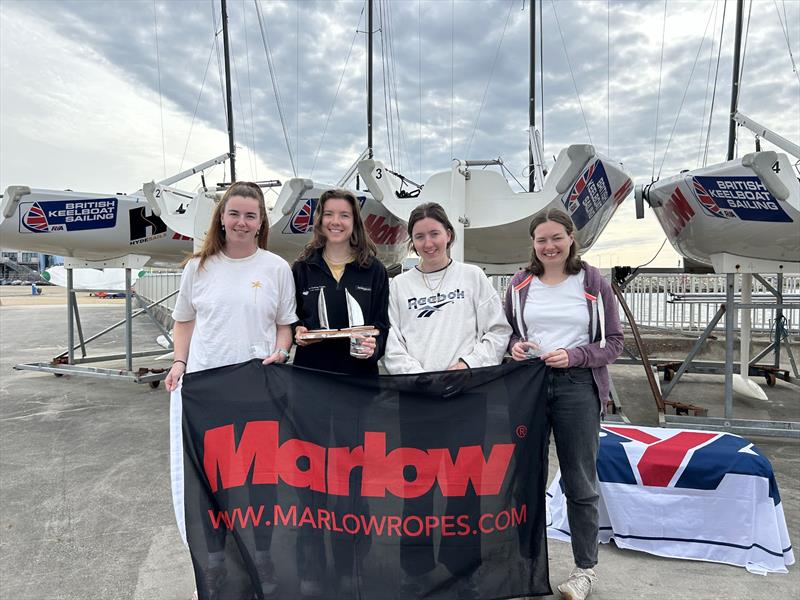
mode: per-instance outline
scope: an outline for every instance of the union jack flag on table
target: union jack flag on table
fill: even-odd
[[[617,547],[642,551],[661,556],[717,562],[741,566],[754,573],[785,572],[794,559],[776,479],[770,462],[753,443],[737,435],[707,431],[604,425],[602,429],[597,465],[600,499],[600,543],[607,543],[613,538]],[[548,490],[548,538],[570,541],[565,499],[559,472]]]

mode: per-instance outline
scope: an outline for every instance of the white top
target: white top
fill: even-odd
[[[589,329],[590,319],[584,287],[584,270],[578,274],[568,276],[566,280],[556,285],[546,285],[537,278],[533,279],[529,287],[523,313],[529,340],[539,344],[543,352],[549,352],[560,348],[567,349],[590,344]]]
[[[195,321],[189,352],[186,371],[191,372],[247,361],[254,358],[265,358],[275,351],[277,325],[289,325],[296,321],[295,289],[291,271],[287,262],[273,253],[259,249],[253,255],[240,259],[232,259],[219,252],[206,260],[202,270],[198,271],[199,258],[194,258],[186,265],[181,278],[180,290],[172,316],[177,321]]]
[[[412,269],[392,279],[390,286],[389,311],[390,327],[383,364],[391,375],[444,370],[461,359],[471,368],[498,365],[503,358],[511,333],[497,293],[481,269],[475,266],[453,261],[447,269],[426,275],[416,269]]]

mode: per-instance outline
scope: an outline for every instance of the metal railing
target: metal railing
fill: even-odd
[[[638,325],[690,332],[702,331],[713,318],[720,304],[725,302],[726,279],[724,275],[640,275],[627,285],[624,295]],[[769,305],[777,303],[775,298],[760,281],[754,280],[752,303],[763,303],[764,307],[752,308],[752,331],[766,332],[773,329],[776,309]],[[796,303],[800,292],[800,276],[784,276],[783,293],[785,302]],[[800,334],[800,309],[785,309],[784,314],[789,332],[793,334]],[[772,287],[777,285],[776,275],[767,275],[763,277]],[[740,301],[740,278],[736,277],[736,302]],[[736,310],[734,328],[739,329],[740,312]],[[722,321],[715,328],[723,329]]]
[[[137,295],[151,302],[157,300],[166,296],[179,288],[180,284],[181,272],[149,271],[137,281],[135,286]],[[164,301],[160,306],[162,311],[171,313],[174,308],[177,297],[177,295]]]

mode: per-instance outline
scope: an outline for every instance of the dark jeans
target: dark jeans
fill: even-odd
[[[450,417],[441,419],[440,437],[443,446],[456,448],[482,441],[485,434],[485,419],[473,416],[487,411],[485,398],[475,395],[464,395],[470,402],[469,417],[461,419]],[[453,575],[470,575],[481,565],[481,544],[474,536],[441,536],[439,545],[438,560]],[[435,569],[434,546],[432,536],[423,535],[402,538],[400,552],[401,566],[404,572],[413,576],[420,576]],[[416,419],[420,418],[419,407],[407,407],[401,397],[400,406],[401,443],[405,447],[425,449],[430,443],[430,430],[416,425]],[[454,496],[446,498],[444,515],[468,515],[469,523],[477,523],[481,513],[480,498],[475,496],[470,485],[465,496]],[[419,497],[406,499],[403,504],[403,520],[412,515],[424,516],[434,514],[434,489]]]
[[[553,432],[567,504],[567,512],[571,533],[571,543],[575,566],[582,568],[591,568],[597,565],[599,520],[598,506],[599,502],[596,463],[599,443],[600,413],[599,397],[593,380],[591,368],[568,368],[564,369],[553,369],[549,375],[547,412],[549,428]]]
[[[332,412],[331,405],[323,402],[319,404],[314,418],[324,425],[319,430],[326,432],[322,439],[317,439],[308,433],[303,433],[300,437],[328,447],[354,447],[362,443],[363,435],[359,428],[359,414],[357,405],[340,404],[336,413]],[[350,479],[351,496],[335,496],[304,489],[296,489],[299,515],[308,507],[316,515],[319,508],[333,511],[340,522],[345,514],[354,514],[368,519],[370,514],[368,503],[360,494],[362,476],[361,469],[354,469]],[[301,579],[324,581],[327,563],[324,535],[324,530],[305,526],[299,528],[296,546],[296,557],[298,573]],[[360,572],[362,560],[371,548],[371,537],[363,533],[330,532],[334,569],[338,577],[354,575],[354,568],[357,564]]]

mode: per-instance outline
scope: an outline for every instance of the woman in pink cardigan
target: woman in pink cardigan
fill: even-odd
[[[512,357],[520,362],[537,356],[550,367],[547,404],[548,426],[553,431],[566,498],[575,566],[568,580],[557,587],[568,600],[583,600],[590,594],[597,578],[593,568],[597,564],[598,528],[598,501],[596,466],[601,415],[609,398],[609,380],[607,366],[617,358],[623,349],[623,339],[616,300],[610,285],[595,268],[580,260],[572,221],[563,211],[551,209],[532,220],[529,228],[533,244],[530,266],[513,277],[506,294],[504,310],[513,330],[509,345]]]

